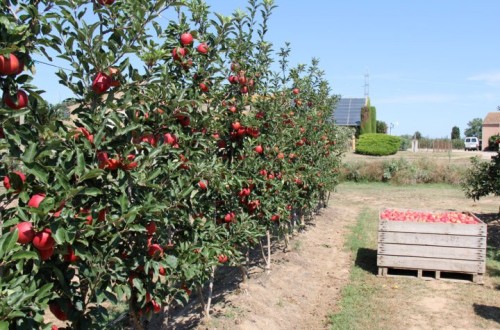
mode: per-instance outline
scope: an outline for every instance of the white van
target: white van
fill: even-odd
[[[464,149],[465,151],[472,150],[476,150],[474,151],[480,150],[480,142],[479,138],[475,137],[466,137],[464,140]]]

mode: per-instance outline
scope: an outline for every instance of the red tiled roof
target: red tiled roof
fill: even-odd
[[[483,121],[483,124],[499,124],[500,122],[500,111],[496,111],[498,112],[491,112],[487,114]]]

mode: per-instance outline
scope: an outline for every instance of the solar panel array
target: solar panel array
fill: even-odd
[[[344,98],[339,100],[334,111],[332,116],[334,121],[337,125],[346,126],[360,126],[361,116],[361,108],[365,106],[366,102],[366,98]]]

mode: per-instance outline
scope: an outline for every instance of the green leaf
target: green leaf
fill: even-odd
[[[89,196],[94,196],[94,197],[102,194],[102,191],[100,189],[93,187],[91,188],[87,188],[82,191],[81,194]]]
[[[37,163],[24,163],[27,168],[27,172],[34,175],[34,176],[42,182],[47,184],[48,182],[49,174],[47,170],[41,165]]]
[[[16,243],[18,238],[18,231],[17,229],[1,236],[0,239],[0,259],[7,252],[11,250]]]
[[[178,261],[176,257],[171,255],[168,255],[166,258],[166,262],[169,267],[174,269],[177,268],[178,264]]]
[[[55,236],[54,234],[54,238],[57,244],[60,245],[69,240],[68,237],[67,233],[65,229],[61,227],[60,226],[57,230]]]
[[[9,323],[6,321],[0,321],[0,330],[9,330]]]
[[[76,149],[77,159],[77,164],[75,169],[75,173],[77,176],[81,176],[83,174],[85,167],[85,161],[83,153],[78,149]]]
[[[28,147],[22,156],[22,161],[25,163],[32,163],[34,160],[36,153],[37,147],[37,143],[32,142],[30,141]]]
[[[80,182],[90,179],[92,179],[100,176],[104,174],[105,172],[104,170],[98,169],[93,169],[85,174],[80,178]]]
[[[54,292],[52,292],[53,283],[47,283],[41,287],[38,291],[36,300],[38,301],[39,300],[46,299],[46,298],[51,296],[54,295]]]
[[[18,251],[12,256],[12,260],[29,259],[36,259],[38,258],[38,254],[36,252],[32,251]]]

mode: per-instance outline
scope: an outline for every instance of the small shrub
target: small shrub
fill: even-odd
[[[401,141],[399,137],[384,134],[374,133],[360,135],[356,148],[356,153],[368,155],[379,156],[391,155],[396,154],[400,147]]]
[[[401,141],[400,147],[399,150],[401,151],[405,151],[411,148],[412,146],[412,140],[411,136],[408,135],[404,135],[399,137]]]
[[[477,157],[471,158],[471,163],[472,165],[467,172],[461,185],[466,197],[475,200],[479,200],[481,197],[489,195],[500,196],[500,150],[497,155],[493,157],[490,162],[483,161]]]
[[[396,159],[368,161],[363,160],[359,161],[347,162],[342,165],[340,172],[340,181],[368,182],[386,182],[399,185],[411,185],[425,183],[444,183],[456,185],[460,183],[468,170],[468,166],[448,163],[444,164],[433,159],[425,158],[414,161],[410,161],[404,158]]]
[[[462,139],[453,139],[451,140],[452,144],[452,149],[464,149],[464,140]]]
[[[499,134],[491,136],[488,140],[488,150],[495,151],[499,150],[500,136]]]

